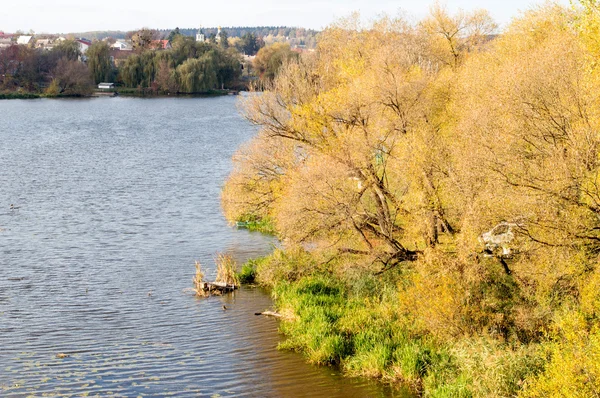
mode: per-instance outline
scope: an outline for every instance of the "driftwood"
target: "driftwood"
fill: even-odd
[[[266,311],[262,312],[258,312],[254,314],[257,315],[259,315],[270,316],[278,318],[283,318],[283,315],[279,314],[279,313],[271,311]]]
[[[209,292],[217,291],[222,292],[231,292],[240,287],[238,286],[233,284],[229,284],[222,282],[202,282],[201,287],[202,285],[202,290]]]

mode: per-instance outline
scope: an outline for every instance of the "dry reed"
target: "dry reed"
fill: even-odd
[[[239,279],[236,273],[236,264],[232,257],[229,255],[221,253],[218,253],[215,260],[217,265],[217,273],[216,282],[220,282],[225,283],[232,285],[239,286]]]
[[[194,287],[195,292],[197,296],[204,297],[208,296],[209,294],[204,288],[204,273],[202,269],[202,267],[199,261],[196,261],[195,264],[196,269],[196,273],[193,279]]]

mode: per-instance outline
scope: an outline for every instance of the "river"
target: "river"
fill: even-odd
[[[244,288],[232,295],[199,299],[184,290],[192,286],[195,259],[214,275],[214,254],[226,251],[239,261],[270,252],[274,241],[260,234],[231,228],[222,215],[219,202],[220,189],[231,168],[231,155],[256,132],[237,112],[235,98],[109,98],[74,100],[0,100],[0,396],[120,396],[385,397],[395,395],[390,388],[367,380],[343,378],[334,369],[309,366],[301,355],[275,349],[280,339],[276,320],[252,315],[273,306],[268,294],[258,289]]]

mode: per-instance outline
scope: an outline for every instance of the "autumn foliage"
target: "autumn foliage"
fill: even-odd
[[[444,383],[466,386],[466,396],[591,396],[600,390],[599,346],[600,282],[598,262],[600,249],[600,83],[598,34],[600,27],[600,4],[588,0],[570,9],[551,4],[525,12],[501,34],[485,10],[453,15],[437,4],[426,19],[414,25],[403,19],[384,18],[364,27],[355,16],[328,28],[321,36],[316,53],[286,62],[267,92],[249,96],[243,105],[248,119],[260,127],[260,133],[234,157],[236,167],[223,192],[223,204],[229,220],[249,215],[272,218],[287,250],[303,251],[313,259],[291,279],[306,284],[306,275],[328,274],[352,292],[358,281],[349,276],[362,272],[379,279],[392,272],[395,297],[379,296],[375,311],[384,311],[391,322],[421,338],[430,337],[453,352],[455,378],[433,381],[440,373],[405,375],[419,395],[454,396]],[[347,340],[336,360],[361,375],[351,328],[341,333]],[[401,380],[404,376],[392,352],[375,373]],[[484,233],[504,224],[506,241],[492,248],[484,239]],[[503,381],[473,364],[477,361],[490,361],[511,376]],[[304,307],[290,299],[286,302],[298,312]],[[496,357],[482,351],[484,339]],[[265,265],[263,274],[278,274]],[[272,267],[284,267],[280,261],[271,260]]]

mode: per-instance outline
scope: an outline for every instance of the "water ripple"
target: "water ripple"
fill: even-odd
[[[220,211],[219,190],[231,167],[230,159],[234,151],[256,131],[237,115],[233,97],[204,99],[131,99],[0,101],[0,214],[0,397],[45,396],[200,396],[279,397],[314,396],[335,397],[392,396],[392,390],[363,380],[342,379],[334,370],[306,365],[301,356],[275,350],[280,339],[276,321],[252,315],[271,306],[268,296],[260,290],[244,289],[233,295],[199,300],[182,291],[190,286],[197,259],[214,275],[213,254],[226,250],[241,260],[271,251],[271,241],[258,234],[230,229]],[[10,203],[20,208],[10,211]]]

